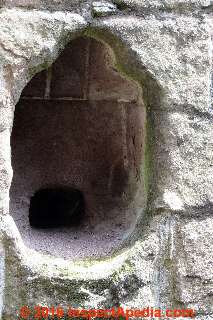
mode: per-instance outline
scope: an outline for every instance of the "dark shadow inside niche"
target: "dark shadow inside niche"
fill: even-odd
[[[114,67],[114,57],[110,49],[104,44],[93,39],[81,37],[70,42],[52,66],[34,76],[23,91],[19,102],[16,106],[13,129],[11,138],[13,177],[10,193],[10,211],[27,246],[41,252],[60,257],[77,259],[86,257],[107,255],[117,248],[132,231],[144,208],[143,171],[145,125],[145,110],[138,85],[120,75]],[[75,206],[71,194],[74,189],[78,193],[82,212],[71,220],[69,213]],[[52,222],[45,222],[52,215]],[[31,221],[32,215],[35,223]]]
[[[53,228],[69,226],[76,226],[80,225],[85,213],[84,199],[82,192],[76,189],[68,188],[47,188],[38,190],[30,199],[29,216],[29,222],[31,227],[38,228]]]

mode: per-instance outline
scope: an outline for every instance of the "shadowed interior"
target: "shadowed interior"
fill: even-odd
[[[85,210],[84,205],[84,199],[83,195],[79,190],[70,188],[57,188],[47,188],[38,190],[31,198],[30,202],[29,213],[29,222],[31,227],[40,228],[56,228],[62,226],[76,226],[80,224],[83,218]]]
[[[144,143],[144,131],[145,113],[138,84],[123,78],[113,66],[113,56],[110,49],[105,45],[95,40],[83,37],[72,41],[64,50],[54,64],[48,69],[37,74],[29,83],[24,90],[15,111],[14,124],[11,140],[12,154],[12,163],[14,174],[10,194],[10,210],[19,229],[23,239],[28,246],[36,250],[66,258],[76,258],[90,256],[102,256],[108,254],[119,245],[132,230],[143,208],[144,203],[142,167]],[[29,218],[30,199],[36,199],[40,190],[54,190],[78,190],[84,199],[84,205],[85,213],[78,224],[55,222],[53,213],[52,220],[45,230],[31,228]],[[45,215],[39,208],[36,223],[41,229],[45,219]],[[64,200],[61,194],[60,201]],[[55,193],[54,199],[58,197]]]

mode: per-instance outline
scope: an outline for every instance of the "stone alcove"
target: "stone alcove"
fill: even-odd
[[[40,252],[66,258],[81,258],[91,256],[103,256],[108,254],[118,247],[131,233],[144,208],[145,201],[142,169],[144,156],[145,125],[145,110],[142,99],[141,91],[136,83],[125,78],[114,68],[114,57],[108,46],[92,38],[80,37],[70,42],[51,67],[37,74],[26,86],[16,107],[12,134],[11,138],[13,177],[10,193],[10,211],[24,241],[27,246]],[[71,187],[80,190],[84,196],[85,204],[85,214],[78,226],[66,226],[46,229],[32,228],[29,223],[29,209],[32,196],[39,190],[48,187]]]

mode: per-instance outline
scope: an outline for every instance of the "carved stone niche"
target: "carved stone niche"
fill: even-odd
[[[143,168],[145,132],[145,110],[139,85],[121,75],[115,67],[114,57],[110,49],[103,43],[90,38],[81,37],[71,41],[50,68],[35,75],[22,92],[21,98],[16,106],[11,141],[13,177],[10,193],[10,211],[26,246],[39,252],[65,258],[104,257],[120,246],[133,231],[138,220],[143,213],[145,204]],[[29,210],[33,214],[34,224],[29,219]],[[73,201],[72,189],[79,194]],[[49,190],[49,194],[42,191]]]

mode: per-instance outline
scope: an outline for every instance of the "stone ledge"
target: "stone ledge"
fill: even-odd
[[[85,7],[87,12],[92,12],[94,8],[98,4],[98,12],[101,8],[101,12],[99,16],[108,15],[112,14],[119,13],[125,13],[134,12],[138,15],[142,14],[143,15],[155,13],[164,11],[167,12],[175,11],[178,13],[184,13],[202,10],[206,11],[208,14],[213,4],[212,0],[162,0],[118,0],[107,1],[77,0],[53,0],[55,1],[47,0],[0,0],[0,7],[10,8],[19,7],[29,9],[43,9],[56,11],[60,10],[73,11],[79,10],[81,8]],[[106,3],[108,4],[106,10]],[[89,6],[91,8],[88,10]]]

